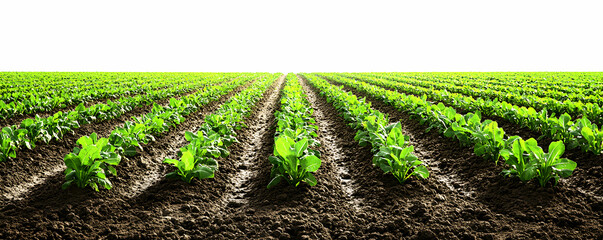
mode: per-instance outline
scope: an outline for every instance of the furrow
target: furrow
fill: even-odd
[[[145,151],[138,157],[140,162],[144,162],[144,178],[140,179],[134,183],[130,190],[125,192],[127,198],[135,198],[151,186],[157,184],[167,173],[171,169],[161,162],[167,158],[177,158],[175,154],[181,146],[185,146],[187,142],[184,136],[186,131],[195,132],[199,126],[203,124],[206,116],[213,112],[229,99],[233,96],[250,86],[255,81],[250,81],[244,85],[239,87],[227,94],[223,96],[218,100],[210,103],[202,108],[202,110],[187,116],[187,120],[181,124],[175,129],[169,131],[166,135],[161,137],[157,140],[160,146],[153,146],[147,147]]]
[[[324,150],[322,156],[324,161],[329,161],[336,165],[338,177],[341,182],[341,190],[344,191],[348,199],[347,201],[356,211],[360,211],[363,199],[355,196],[357,185],[350,173],[350,171],[346,165],[350,160],[345,152],[343,138],[338,136],[338,130],[346,127],[341,120],[337,121],[336,117],[331,113],[328,112],[329,107],[327,101],[320,101],[320,95],[319,97],[315,91],[314,92],[305,80],[298,76],[310,103],[314,111],[314,116],[319,127],[319,140]]]
[[[82,136],[87,136],[95,132],[101,137],[105,137],[109,135],[112,130],[123,125],[125,121],[127,121],[136,116],[141,116],[151,111],[152,105],[134,109],[118,118],[98,123],[85,125],[79,128],[74,130],[74,134],[69,134],[65,136],[62,142],[56,142],[45,145],[39,145],[31,151],[24,150],[19,152],[18,158],[8,161],[0,163],[7,166],[0,171],[7,172],[6,182],[0,181],[3,186],[7,186],[4,190],[3,196],[7,199],[22,200],[21,196],[26,195],[30,192],[37,186],[45,184],[49,180],[53,178],[60,178],[65,167],[63,157],[74,149],[71,149],[76,146],[76,141]],[[155,103],[165,106],[169,103],[169,99],[164,99]],[[198,92],[194,91],[179,96],[178,99]],[[19,169],[12,171],[9,169]]]
[[[274,86],[261,102],[252,122],[252,125],[246,130],[249,134],[245,134],[246,138],[242,140],[243,150],[235,166],[238,171],[232,179],[232,188],[227,191],[222,201],[224,206],[236,207],[248,204],[248,200],[246,195],[250,192],[251,187],[250,179],[254,176],[253,169],[257,162],[265,161],[265,156],[261,155],[263,145],[267,136],[273,135],[274,131],[271,126],[274,121],[274,112],[277,108],[279,101],[281,91],[285,81],[285,76],[281,76],[276,82]]]

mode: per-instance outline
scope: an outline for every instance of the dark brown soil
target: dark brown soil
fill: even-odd
[[[51,176],[38,186],[34,187],[29,194],[20,200],[4,200],[0,210],[0,224],[3,228],[0,232],[0,238],[55,238],[59,237],[68,238],[96,238],[109,235],[108,233],[140,221],[136,220],[149,204],[153,204],[155,199],[169,197],[168,192],[172,194],[171,200],[180,200],[164,202],[171,205],[186,199],[178,187],[189,194],[194,195],[199,193],[187,185],[176,181],[159,180],[168,172],[174,170],[161,162],[165,157],[174,157],[178,148],[185,145],[184,131],[195,131],[203,121],[204,116],[212,112],[229,98],[249,86],[252,82],[240,87],[216,101],[209,104],[199,112],[187,116],[187,120],[164,136],[159,137],[156,141],[145,146],[145,151],[140,155],[130,158],[124,158],[117,168],[118,176],[111,179],[114,184],[114,188],[108,191],[104,190],[98,193],[88,189],[71,188],[64,191],[60,189],[64,176],[60,173]],[[152,175],[148,175],[150,169],[155,170]]]
[[[75,146],[78,139],[83,136],[87,136],[95,132],[101,137],[107,137],[115,127],[122,125],[124,121],[129,121],[133,117],[140,116],[151,111],[153,105],[148,105],[135,108],[116,119],[83,125],[72,132],[65,135],[62,141],[53,141],[48,144],[41,142],[32,150],[22,149],[17,152],[17,158],[4,162],[0,162],[0,179],[0,186],[4,186],[0,191],[0,203],[6,199],[16,198],[20,200],[22,194],[31,187],[64,170],[64,166],[63,159],[65,155],[72,151]],[[169,98],[155,102],[161,105],[169,104]],[[197,90],[176,96],[177,98],[195,93]]]
[[[71,189],[61,192],[62,174],[58,174],[36,187],[22,200],[7,200],[0,203],[0,239],[63,238],[94,239],[102,238],[117,239],[181,239],[471,239],[603,239],[601,212],[603,208],[601,185],[602,170],[600,165],[580,166],[573,177],[562,181],[555,189],[541,189],[534,183],[524,184],[515,179],[504,178],[499,174],[502,168],[475,156],[471,150],[434,132],[425,133],[425,128],[406,114],[368,97],[374,108],[390,115],[392,121],[401,121],[406,135],[410,136],[417,155],[429,164],[431,178],[424,180],[413,179],[401,186],[394,177],[371,165],[370,147],[358,147],[353,138],[355,133],[338,114],[330,103],[302,78],[302,85],[311,103],[318,126],[322,166],[315,174],[319,185],[310,188],[305,182],[296,188],[283,183],[267,190],[271,165],[266,158],[272,154],[274,141],[274,111],[280,108],[279,98],[283,83],[282,77],[271,86],[246,121],[248,127],[237,131],[239,142],[230,146],[231,155],[219,160],[220,168],[214,179],[194,180],[191,185],[175,180],[165,180],[163,176],[174,169],[160,162],[166,157],[174,157],[177,149],[185,144],[184,131],[192,131],[203,122],[203,116],[212,111],[229,96],[187,118],[186,122],[145,147],[145,153],[123,161],[119,166],[114,189],[97,193],[87,189]]]
[[[344,90],[350,91],[360,97],[364,97],[372,103],[372,107],[390,115],[390,119],[402,122],[406,134],[411,136],[411,143],[415,148],[418,156],[429,164],[431,172],[430,182],[436,180],[443,182],[448,189],[458,193],[456,199],[446,195],[445,188],[430,188],[436,192],[433,200],[445,202],[444,206],[434,207],[429,201],[420,201],[423,205],[428,206],[426,214],[430,220],[442,215],[444,219],[436,220],[436,225],[422,223],[422,227],[434,233],[436,237],[447,239],[456,237],[461,238],[503,238],[538,239],[542,238],[565,239],[603,239],[603,218],[601,218],[601,207],[603,200],[600,159],[588,158],[590,164],[580,164],[585,161],[578,161],[579,166],[570,178],[562,180],[556,188],[540,188],[535,182],[523,183],[514,178],[505,178],[500,173],[503,169],[502,165],[497,166],[474,155],[470,147],[461,147],[458,143],[444,137],[434,131],[425,134],[425,128],[407,114],[350,87],[345,86]],[[565,156],[574,159],[585,159],[582,154],[571,151]],[[384,191],[389,194],[397,191]]]

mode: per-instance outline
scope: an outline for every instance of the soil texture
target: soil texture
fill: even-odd
[[[541,188],[534,182],[525,183],[500,175],[503,165],[486,161],[475,155],[471,147],[464,146],[433,131],[425,132],[426,127],[407,114],[349,87],[343,89],[367,99],[373,108],[389,115],[391,121],[400,121],[405,134],[410,136],[410,142],[415,148],[415,154],[429,165],[430,178],[424,180],[412,179],[403,184],[372,165],[371,147],[360,147],[354,139],[356,131],[349,126],[324,96],[303,77],[298,77],[317,120],[322,165],[315,175],[319,185],[311,187],[304,183],[295,188],[282,183],[268,190],[271,165],[268,159],[274,148],[275,121],[274,112],[279,110],[281,93],[285,80],[282,75],[265,93],[244,123],[248,126],[237,131],[238,142],[229,147],[230,156],[219,160],[220,168],[213,179],[195,180],[190,184],[175,180],[167,180],[163,176],[174,169],[160,162],[167,157],[174,158],[178,149],[186,144],[183,132],[196,130],[206,115],[245,87],[240,88],[188,117],[186,122],[147,145],[140,155],[123,160],[118,169],[118,176],[111,179],[116,188],[98,193],[88,189],[60,190],[63,179],[62,173],[52,174],[20,199],[3,199],[0,203],[0,239],[47,239],[51,238],[88,239],[357,239],[603,239],[603,209],[602,170],[600,164],[579,162],[579,168],[572,177],[562,180],[556,188]],[[23,179],[3,180],[14,173],[0,171],[0,186],[14,185]],[[29,165],[22,165],[12,169],[39,173],[40,169]],[[37,161],[53,149],[47,149],[29,157]],[[54,162],[60,161],[69,148],[55,153]],[[583,153],[569,151],[568,155],[579,159]],[[120,124],[117,120],[112,125],[97,126],[94,131]],[[75,138],[63,145],[72,147]]]

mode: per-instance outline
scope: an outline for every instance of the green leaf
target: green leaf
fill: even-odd
[[[96,174],[96,176],[102,179],[105,179],[106,177],[104,173],[100,171],[99,170]]]
[[[311,186],[315,186],[317,184],[317,180],[316,179],[312,174],[313,173],[307,172],[304,181],[306,182]]]
[[[499,154],[506,160],[509,160],[510,156],[511,158],[512,152],[510,150],[506,149],[502,149]]]
[[[101,161],[111,165],[118,165],[120,163],[121,159],[117,154],[116,156],[114,156],[103,160]]]
[[[553,166],[554,169],[558,171],[559,175],[564,178],[571,176],[572,172],[574,171],[577,166],[577,163],[568,159],[562,158],[564,159],[560,159],[558,163]]]
[[[174,159],[168,159],[170,158],[166,159],[162,162],[164,163],[171,164],[175,166],[177,166],[179,162],[178,160]]]
[[[185,139],[190,142],[197,137],[191,132],[187,131],[185,133]]]
[[[200,166],[198,170],[197,171],[197,177],[200,179],[213,178],[214,176],[214,171],[212,168],[205,166]]]
[[[135,156],[137,152],[135,146],[130,146],[125,149],[124,150],[124,155],[129,156]]]
[[[73,182],[73,180],[69,180],[67,181],[63,184],[62,185],[62,189],[67,189]]]
[[[186,151],[182,153],[182,156],[179,164],[182,164],[182,169],[186,171],[190,171],[191,170],[195,167],[193,166],[194,162],[194,157],[192,153],[188,151]]]
[[[389,172],[393,169],[390,162],[387,158],[377,158],[377,164],[384,173],[388,173]]]
[[[562,114],[559,118],[559,124],[563,127],[567,126],[571,119],[571,116],[569,114],[566,113]]]
[[[295,147],[296,155],[298,158],[302,156],[303,156],[304,151],[307,149],[308,145],[308,140],[309,139],[305,138],[299,141],[300,142],[295,143]]]
[[[594,141],[594,134],[592,130],[588,127],[583,127],[581,131],[582,136],[590,143]]]
[[[171,172],[166,175],[166,178],[181,178],[181,177],[178,171],[173,171],[175,172]]]
[[[94,182],[90,182],[90,186],[97,192],[99,192],[99,190],[98,185]]]
[[[414,151],[414,146],[407,146],[409,147],[404,147],[400,153],[399,155],[399,159],[403,159],[407,157],[410,153]],[[401,145],[400,147],[402,147]]]
[[[108,190],[110,190],[112,188],[112,184],[111,183],[108,179],[104,178],[100,178],[99,180],[100,184]]]
[[[85,107],[83,103],[81,103],[75,108],[75,112],[76,111],[80,112],[85,111],[86,108]]]
[[[284,158],[288,158],[290,156],[295,155],[295,153],[291,151],[291,145],[288,140],[287,142],[288,137],[284,136],[278,138],[275,143],[276,147],[277,153]]]
[[[420,177],[424,179],[428,178],[429,176],[429,172],[427,168],[423,165],[420,165],[414,169],[414,173],[418,175]]]
[[[116,176],[117,175],[116,170],[115,168],[111,166],[107,166],[107,169],[111,174]]]
[[[85,136],[80,137],[77,141],[77,143],[81,145],[83,147],[90,145],[94,144],[93,143],[93,141],[91,137]],[[94,132],[93,134],[95,134]]]
[[[530,180],[537,176],[537,170],[536,166],[532,165],[531,165],[522,172],[519,176],[520,180],[525,182]]]
[[[486,152],[486,147],[481,144],[477,143],[474,148],[474,153],[479,156],[484,155]]]
[[[277,175],[271,180],[267,186],[267,188],[270,188],[277,185],[279,183],[280,183],[283,178],[283,175],[277,174],[279,175]]]
[[[563,154],[565,150],[565,146],[562,141],[556,141],[558,142],[554,142],[549,145],[549,150],[548,155],[549,153],[549,159],[551,159],[554,163],[555,159],[558,159]]]
[[[281,161],[278,157],[272,156],[271,156],[268,158],[270,163],[274,165],[277,165],[281,163]]]
[[[321,160],[317,157],[313,155],[309,155],[302,159],[300,165],[301,163],[302,168],[309,172],[314,172],[318,170],[320,168],[321,164]]]

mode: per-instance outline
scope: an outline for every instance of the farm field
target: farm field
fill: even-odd
[[[140,239],[578,239],[603,239],[603,73],[587,72],[448,72],[288,73],[80,73],[2,72],[0,79],[0,239]]]

